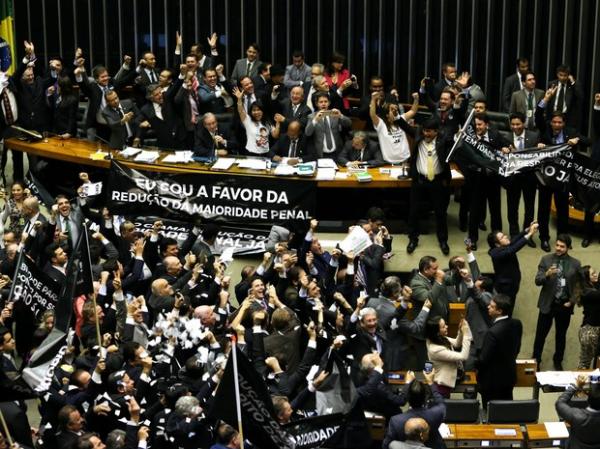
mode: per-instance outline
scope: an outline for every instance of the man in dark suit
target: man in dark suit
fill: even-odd
[[[536,106],[543,97],[545,93],[540,89],[536,89],[536,79],[533,72],[527,72],[525,75],[522,89],[513,93],[511,97],[510,108],[510,114],[521,113],[525,118],[525,127],[529,130],[536,130],[535,115]]]
[[[388,419],[402,411],[401,408],[406,402],[406,397],[403,391],[396,393],[392,392],[384,378],[384,363],[380,355],[375,353],[364,355],[360,363],[362,372],[367,376],[366,382],[357,388],[358,397],[363,409],[369,411],[384,415]]]
[[[119,90],[133,81],[137,74],[134,70],[125,70],[125,74],[121,77],[117,77],[111,81],[108,71],[104,66],[97,66],[93,68],[92,73],[94,81],[90,82],[85,71],[84,65],[85,61],[83,58],[76,59],[77,67],[74,71],[76,81],[82,91],[89,99],[85,125],[88,140],[95,140],[95,136],[97,135],[107,141],[111,133],[101,112],[106,106],[105,94],[110,90]],[[132,57],[125,56],[125,65],[129,66]]]
[[[546,113],[548,117],[554,112],[561,112],[564,116],[567,125],[578,130],[581,126],[581,114],[583,107],[583,92],[581,84],[574,78],[569,67],[565,65],[557,66],[556,73],[557,79],[549,82],[549,86],[556,87],[556,91],[550,100],[546,102]]]
[[[507,178],[505,183],[507,194],[507,211],[509,226],[509,232],[511,236],[515,236],[530,223],[534,220],[534,211],[537,186],[536,179],[531,172],[525,173],[515,174]],[[526,148],[532,148],[537,146],[539,141],[539,137],[537,133],[529,130],[525,130],[525,116],[519,112],[511,113],[510,120],[510,124],[512,131],[511,135],[512,139],[510,149],[514,152],[519,152]],[[524,218],[522,227],[519,224],[519,211],[521,196],[522,195],[524,202]],[[535,243],[531,238],[528,242],[529,246],[535,247]]]
[[[436,228],[439,245],[444,255],[449,255],[448,243],[447,212],[449,197],[448,187],[451,179],[450,165],[446,162],[447,152],[452,141],[451,137],[439,133],[440,122],[435,118],[431,118],[424,123],[420,135],[416,136],[411,127],[407,129],[415,139],[413,148],[409,175],[413,181],[410,190],[409,230],[409,243],[407,247],[407,253],[412,253],[418,245],[420,208],[424,199],[433,207],[436,218]]]
[[[318,111],[319,108],[317,102],[318,95],[324,93],[328,96],[330,103],[330,107],[333,109],[339,109],[340,111],[344,111],[344,106],[342,96],[342,90],[337,88],[336,86],[329,87],[324,76],[320,75],[314,78],[312,82],[313,92],[311,98],[311,103],[314,111]],[[308,91],[305,87],[305,91],[308,92]]]
[[[527,244],[527,240],[531,238],[538,229],[538,223],[532,222],[530,226],[511,240],[511,238],[499,230],[494,230],[488,235],[489,253],[492,260],[495,276],[494,287],[497,292],[509,297],[513,306],[520,286],[521,274],[517,253]]]
[[[541,142],[546,145],[567,144],[571,147],[571,151],[577,151],[580,147],[589,145],[589,140],[575,129],[566,126],[565,116],[559,111],[555,111],[545,118],[544,111],[548,114],[550,101],[555,97],[558,87],[551,87],[546,92],[544,97],[539,103],[536,109],[536,123],[540,133]],[[549,241],[550,237],[549,230],[550,208],[552,196],[555,201],[557,225],[557,234],[568,233],[568,218],[569,214],[568,207],[569,193],[566,185],[560,190],[540,184],[539,188],[538,209],[537,218],[540,225],[540,235],[541,247],[545,252],[550,252]]]
[[[527,58],[522,57],[517,59],[516,64],[516,72],[507,77],[504,81],[503,86],[502,101],[503,111],[508,112],[510,111],[511,101],[512,94],[523,89],[523,78],[530,69],[529,62]]]
[[[426,447],[434,449],[445,449],[445,444],[438,430],[445,417],[446,407],[443,397],[436,390],[429,387],[433,382],[433,372],[425,375],[425,383],[415,379],[413,373],[407,374],[406,379],[408,386],[406,390],[406,396],[410,409],[391,418],[382,446],[383,449],[390,449],[392,441],[406,441],[405,425],[408,420],[416,417],[424,419],[430,427],[429,439],[424,442]]]
[[[574,291],[576,281],[575,277],[581,266],[580,261],[568,254],[572,239],[566,234],[560,234],[556,240],[554,253],[543,256],[539,263],[535,280],[535,284],[542,287],[537,304],[539,311],[533,350],[533,357],[538,361],[538,367],[541,362],[544,344],[553,320],[556,324],[555,352],[553,357],[554,369],[561,372],[566,340],[566,334],[577,298]]]
[[[131,100],[127,99],[121,101],[116,91],[109,91],[106,95],[106,100],[107,106],[101,111],[111,131],[109,143],[111,147],[117,149],[121,149],[126,145],[139,146],[141,142],[140,125],[141,114],[137,107]],[[150,124],[146,122],[144,126]]]
[[[279,99],[278,103],[274,106],[276,111],[285,117],[285,119],[281,124],[281,132],[285,132],[290,121],[295,120],[300,121],[303,131],[308,121],[308,118],[312,111],[310,109],[304,102],[304,89],[299,86],[295,86],[291,90],[288,98]]]
[[[365,132],[361,131],[355,131],[352,140],[346,142],[340,154],[338,155],[337,162],[340,166],[353,167],[365,166],[376,167],[384,164],[383,158],[380,151],[377,143],[371,140]]]
[[[260,48],[257,43],[251,43],[246,50],[246,58],[238,59],[236,62],[230,78],[232,85],[237,85],[240,80],[245,76],[252,78],[258,75],[258,68],[263,63],[259,60]]]
[[[438,101],[444,89],[453,85],[457,78],[457,69],[455,64],[451,62],[447,62],[442,65],[442,77],[433,87],[431,93],[432,98],[434,101]]]
[[[572,449],[584,449],[600,447],[600,432],[597,430],[600,425],[600,384],[592,381],[587,401],[588,406],[585,408],[571,404],[571,400],[575,394],[584,393],[584,388],[588,383],[589,377],[586,375],[579,375],[576,379],[575,383],[567,387],[565,392],[558,399],[555,405],[558,416],[567,423],[569,424],[569,432],[568,447]]]
[[[281,162],[283,158],[288,158],[286,162],[290,165],[294,165],[301,161],[303,162],[312,161],[316,159],[315,151],[311,141],[304,135],[301,122],[297,120],[291,120],[287,128],[287,132],[281,136],[273,146],[272,151],[274,152],[273,161],[277,162]]]
[[[157,145],[161,147],[175,149],[181,149],[185,140],[185,132],[180,118],[175,111],[173,99],[170,95],[174,95],[175,90],[169,90],[165,95],[159,85],[150,85],[148,88],[148,98],[149,102],[143,106],[141,110],[144,120],[148,121],[152,130],[156,133],[157,141]],[[181,87],[181,80],[177,80],[176,85]]]
[[[271,64],[262,62],[259,66],[257,70],[257,75],[252,77],[252,81],[254,85],[255,92],[260,96],[264,96],[267,91],[267,87],[270,81],[270,72]]]
[[[594,96],[595,101],[592,114],[592,119],[594,134],[596,138],[595,142],[592,144],[591,157],[595,162],[600,162],[600,93],[596,93]],[[584,219],[584,238],[582,241],[582,247],[586,248],[592,243],[594,236],[594,222],[595,214],[587,210],[586,209]]]
[[[512,305],[509,296],[498,294],[489,302],[488,313],[493,322],[484,339],[477,363],[477,379],[482,399],[482,404],[485,409],[489,400],[513,400],[512,392],[516,381],[516,359],[520,351],[522,332],[522,324],[519,320],[511,318]]]
[[[312,97],[317,91],[313,84],[314,79],[318,76],[322,76],[324,72],[324,64],[316,63],[311,66],[311,76],[310,80],[303,83],[302,86],[304,90],[304,94],[305,102],[311,111],[315,111],[317,105],[312,103]]]
[[[238,147],[237,143],[226,128],[220,128],[216,116],[210,112],[206,112],[202,118],[201,123],[197,124],[195,131],[194,155],[201,157],[222,157],[237,153]],[[210,74],[213,69],[208,69],[205,73]]]
[[[375,92],[384,92],[384,80],[379,76],[373,76],[371,78],[369,87],[370,93],[362,97],[360,105],[357,114],[360,119],[366,121],[365,130],[373,130],[373,124],[369,112],[372,99],[372,94]],[[399,104],[396,88],[391,90],[393,91],[377,97],[376,108],[376,114],[381,117],[385,115],[383,107],[386,104],[393,103],[399,105],[399,113],[403,114],[404,110],[401,104]]]
[[[49,264],[44,268],[44,272],[58,284],[62,286],[66,281],[66,266],[68,257],[64,250],[57,243],[53,243],[46,248],[46,256],[49,262]]]
[[[445,88],[439,97],[437,103],[433,100],[427,88],[425,79],[423,79],[419,90],[420,102],[426,105],[433,116],[437,118],[440,122],[440,130],[446,134],[453,134],[457,132],[460,124],[464,121],[468,105],[463,94],[456,96],[455,91],[451,88]]]
[[[208,112],[219,114],[227,112],[227,108],[233,106],[233,100],[230,94],[231,90],[231,86],[223,74],[223,65],[218,65],[216,69],[208,68],[204,71],[204,83],[201,84],[198,91],[199,101],[199,112],[202,114]]]

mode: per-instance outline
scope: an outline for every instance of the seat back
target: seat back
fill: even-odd
[[[480,420],[480,402],[476,399],[445,399],[446,409],[446,416],[444,422],[450,424],[457,424],[461,423],[468,424],[477,424]]]
[[[488,423],[492,424],[515,423],[521,424],[530,423],[537,423],[539,415],[540,402],[536,399],[529,400],[493,400],[488,402]]]

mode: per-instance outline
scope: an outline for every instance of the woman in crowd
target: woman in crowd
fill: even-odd
[[[410,149],[406,133],[414,134],[408,122],[417,114],[419,103],[419,97],[417,93],[413,93],[413,104],[410,110],[400,116],[398,104],[392,103],[387,103],[383,105],[383,117],[381,118],[376,114],[377,106],[377,100],[384,93],[380,92],[373,92],[370,105],[370,116],[377,134],[382,156],[387,163],[400,163],[406,161],[410,156]]]
[[[52,132],[59,135],[63,138],[69,138],[77,135],[77,123],[78,97],[75,95],[71,81],[68,77],[59,77],[56,90],[52,85],[47,91],[47,98],[49,106],[52,111],[53,122],[52,123]]]
[[[29,190],[25,188],[23,183],[19,181],[15,181],[11,187],[11,195],[6,199],[4,189],[0,190],[0,199],[5,199],[5,205],[0,217],[2,225],[5,225],[7,219],[9,219],[9,223],[7,228],[5,228],[5,232],[13,232],[17,238],[20,238],[24,228],[26,221],[22,211],[23,202],[29,195]]]
[[[233,93],[238,99],[237,106],[240,119],[246,131],[247,142],[245,150],[241,150],[241,154],[272,158],[270,140],[270,138],[274,139],[279,139],[281,122],[286,119],[281,115],[276,113],[275,120],[275,127],[269,122],[264,107],[260,101],[256,101],[250,105],[250,113],[247,114],[242,101],[243,93],[240,89],[234,88]]]
[[[583,307],[583,318],[581,327],[579,331],[579,339],[581,347],[578,369],[588,369],[594,358],[598,355],[600,338],[600,291],[598,281],[598,272],[588,265],[580,268],[576,297],[579,297],[579,305]]]
[[[335,51],[331,56],[323,74],[329,88],[334,87],[341,90],[343,95],[344,110],[349,111],[350,105],[347,96],[351,91],[358,91],[358,85],[355,76],[350,74],[350,71],[345,66],[345,56]]]
[[[458,334],[456,339],[448,338],[448,327],[444,319],[440,317],[434,317],[426,323],[426,342],[429,360],[432,362],[434,371],[434,383],[433,387],[444,397],[449,398],[451,393],[455,386],[458,378],[460,377],[459,372],[463,372],[463,364],[468,358],[472,340],[472,336],[470,328],[466,320],[462,320],[460,324]]]

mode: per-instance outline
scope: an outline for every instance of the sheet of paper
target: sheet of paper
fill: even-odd
[[[401,168],[393,168],[389,170],[389,172],[390,178],[394,179],[398,179],[403,173],[403,169]]]
[[[296,174],[296,170],[293,166],[285,164],[280,163],[274,170],[274,174],[278,176],[291,176]]]
[[[338,167],[336,163],[333,159],[329,158],[320,158],[322,159],[318,159],[317,164],[318,168],[330,168],[337,169]]]
[[[237,159],[239,169],[240,168],[259,170],[267,170],[267,161],[264,159],[257,159],[249,158],[247,159]]]
[[[516,430],[514,429],[508,429],[500,428],[498,429],[494,429],[494,432],[496,436],[516,436],[517,434]]]
[[[342,180],[348,179],[349,175],[349,173],[345,172],[341,172],[337,171],[335,175],[335,179]]]
[[[332,168],[318,168],[316,176],[316,180],[320,180],[327,181],[334,180],[336,176],[336,170]]]
[[[126,157],[126,158],[134,156],[142,151],[142,149],[138,148],[130,147],[128,146],[123,150],[119,152],[120,156]]]
[[[464,179],[464,176],[458,171],[454,169],[451,169],[451,178],[454,179]]]
[[[367,248],[373,244],[367,232],[360,226],[354,226],[354,227],[348,236],[341,241],[339,247],[346,253],[352,251],[356,257],[358,255]]]
[[[450,428],[446,423],[442,423],[439,427],[438,430],[440,434],[443,439],[446,438],[450,437],[452,434]]]
[[[83,192],[87,197],[99,195],[102,191],[102,182],[92,183],[91,181],[90,183],[86,183],[82,185]]]
[[[134,161],[138,162],[142,162],[151,163],[156,161],[160,156],[159,152],[154,150],[143,150],[135,157]]]
[[[234,247],[226,247],[222,252],[219,258],[219,260],[227,266],[233,261],[233,259]]]
[[[192,161],[193,151],[177,151],[177,152],[170,154],[163,158],[161,162],[168,163],[188,163]]]
[[[221,157],[217,159],[217,161],[212,165],[211,169],[216,170],[229,170],[231,167],[236,161],[236,159],[232,158]]]
[[[544,424],[549,437],[550,438],[569,438],[569,433],[568,429],[566,426],[565,422],[545,422]]]

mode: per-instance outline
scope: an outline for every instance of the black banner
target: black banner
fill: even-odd
[[[240,226],[220,226],[220,230],[215,241],[215,255],[220,255],[227,247],[234,247],[233,255],[240,255],[261,254],[265,252],[269,234],[269,229],[251,229]],[[163,225],[161,232],[163,236],[172,238],[178,241],[180,245],[187,240],[193,226],[189,223],[175,220],[144,216],[133,219],[136,231],[144,232],[152,229],[153,223],[158,220],[162,221]]]
[[[112,160],[107,192],[108,207],[113,214],[132,215],[154,215],[188,220],[192,217],[199,217],[231,223],[278,223],[290,220],[307,220],[315,214],[316,183],[310,181],[275,179],[247,176],[236,176],[201,174],[181,174],[169,175],[161,173],[146,173],[128,168]]]
[[[573,160],[573,168],[571,180],[571,191],[577,200],[583,205],[586,210],[595,214],[600,211],[600,162],[583,155],[575,153]]]
[[[38,199],[40,203],[44,204],[49,210],[54,203],[54,199],[42,184],[36,178],[30,169],[25,177],[25,182],[26,186],[34,196]]]
[[[38,268],[36,264],[25,255],[19,255],[19,263],[15,273],[15,278],[12,293],[12,298],[16,301],[23,301],[24,304],[31,309],[37,319],[42,312],[48,309],[54,309],[57,305],[59,293],[61,288],[59,284]]]
[[[54,328],[34,352],[22,374],[23,380],[32,388],[38,392],[44,392],[48,390],[52,383],[55,368],[59,365],[67,350],[68,336],[64,331]]]
[[[294,449],[294,443],[282,428],[276,420],[270,395],[263,379],[259,376],[243,353],[237,348],[237,356],[239,391],[239,397],[236,401],[234,383],[233,356],[229,357],[222,379],[218,387],[210,414],[213,418],[222,420],[237,428],[236,402],[240,400],[244,437],[262,449]]]
[[[325,444],[335,439],[343,429],[345,418],[343,414],[339,413],[335,414],[330,414],[322,416],[317,416],[289,423],[283,427],[295,444],[295,449],[308,449],[316,447],[321,447]]]

